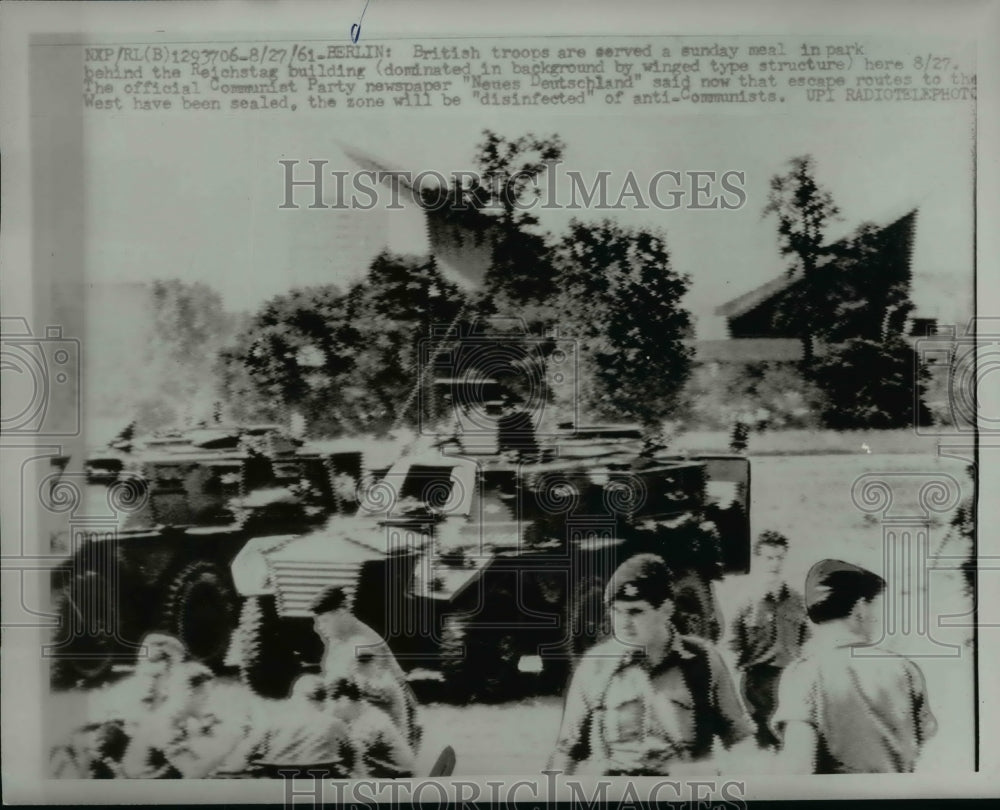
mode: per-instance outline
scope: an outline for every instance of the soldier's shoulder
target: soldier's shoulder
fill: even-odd
[[[879,646],[872,648],[872,654],[878,656],[878,658],[888,663],[882,665],[886,667],[893,667],[899,674],[904,676],[914,683],[922,684],[924,679],[923,673],[918,664],[908,657],[893,650]]]
[[[795,695],[796,699],[800,699],[820,688],[824,680],[823,673],[830,671],[830,667],[820,657],[808,656],[793,660],[783,671],[779,683],[779,694],[785,696],[786,701],[789,695]]]
[[[800,607],[805,611],[806,607],[803,593],[786,583],[785,586],[786,601]]]
[[[352,626],[346,631],[343,637],[345,639],[363,639],[371,644],[386,643],[385,638],[379,633],[367,624],[358,619],[355,619]]]
[[[629,652],[630,648],[613,638],[608,638],[594,644],[585,651],[581,657],[581,663],[605,660],[612,658],[621,658]]]
[[[681,635],[679,640],[682,650],[691,656],[699,656],[707,660],[710,665],[715,666],[722,663],[722,658],[715,644],[708,639],[694,635]]]
[[[577,672],[587,674],[601,673],[606,670],[613,669],[625,661],[629,655],[633,653],[633,649],[612,638],[596,643],[584,652],[577,665]]]

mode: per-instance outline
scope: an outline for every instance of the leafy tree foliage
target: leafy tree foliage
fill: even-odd
[[[421,386],[422,397],[431,396],[430,407],[416,408],[411,399],[421,373],[449,376],[448,362],[429,363],[434,346],[426,344],[431,326],[452,325],[459,337],[446,341],[449,356],[469,359],[462,371],[490,379],[491,397],[499,397],[501,418],[514,419],[526,405],[554,398],[546,366],[550,354],[565,344],[540,336],[556,332],[577,339],[582,377],[580,383],[594,416],[639,420],[652,426],[672,411],[691,364],[691,353],[682,340],[691,335],[690,315],[679,305],[689,280],[673,272],[662,235],[623,228],[608,220],[593,226],[574,221],[561,240],[538,231],[539,220],[527,205],[541,194],[540,180],[565,150],[560,138],[527,135],[512,140],[486,130],[474,156],[475,176],[470,174],[447,190],[448,206],[424,191],[424,205],[490,246],[490,265],[481,291],[471,301],[441,275],[434,262],[383,254],[375,259],[366,279],[344,292],[333,286],[294,291],[271,301],[260,311],[225,361],[232,393],[254,388],[260,398],[301,412],[314,434],[383,430],[399,423],[413,426],[421,415],[446,411],[445,392]],[[496,326],[504,317],[517,322],[511,329]],[[422,357],[417,354],[422,340],[426,348]]]
[[[546,235],[535,230],[540,221],[531,209],[542,194],[541,182],[546,171],[563,156],[565,145],[558,136],[540,137],[530,133],[515,139],[510,139],[484,129],[482,141],[477,145],[473,162],[475,171],[456,179],[448,194],[448,204],[442,207],[436,199],[433,204],[464,228],[491,243],[492,261],[486,276],[484,293],[478,303],[481,312],[503,314],[518,306],[545,303],[556,291],[554,273]]]
[[[792,158],[788,173],[772,176],[767,203],[763,210],[764,217],[773,214],[777,217],[779,249],[789,260],[788,275],[801,274],[803,283],[790,287],[777,316],[778,323],[802,338],[807,362],[812,358],[813,336],[830,322],[829,300],[826,296],[826,288],[829,282],[824,244],[828,224],[839,218],[840,212],[830,192],[819,184],[815,177],[815,161],[810,155]]]
[[[914,362],[913,348],[901,337],[892,337],[882,341],[855,338],[847,341],[816,362],[811,376],[826,394],[826,404],[823,410],[823,418],[827,426],[836,429],[872,428],[888,429],[912,426],[916,418],[921,424],[929,424],[930,416],[920,394],[929,373]]]
[[[135,420],[140,431],[156,429],[181,421],[210,418],[213,406],[218,397],[215,372],[215,358],[235,330],[235,318],[224,310],[221,297],[217,291],[202,282],[189,283],[173,279],[153,281],[149,289],[151,320],[146,331],[144,345],[137,347],[143,356],[142,368],[131,382]]]
[[[691,368],[692,351],[683,341],[691,336],[691,317],[679,302],[689,287],[689,278],[672,270],[664,237],[653,232],[624,228],[609,220],[592,225],[574,220],[555,250],[560,288],[559,326],[564,333],[578,340],[582,370],[581,394],[593,412],[601,417],[635,419],[652,427],[672,413]]]
[[[334,285],[294,290],[270,300],[254,318],[238,342],[228,353],[229,383],[237,388],[248,376],[260,397],[301,413],[313,435],[337,435],[345,431],[384,431],[401,419],[414,423],[417,417],[410,395],[418,381],[420,344],[434,324],[450,323],[466,302],[455,286],[442,279],[432,259],[420,259],[384,253],[375,258],[365,279],[344,292]],[[401,412],[408,403],[410,414]]]
[[[806,376],[823,390],[827,403],[823,411],[824,422],[832,428],[892,428],[927,422],[930,418],[923,396],[929,374],[917,367],[912,349],[902,338],[908,316],[914,308],[909,298],[909,281],[900,258],[887,251],[884,230],[868,222],[861,225],[849,237],[833,246],[824,245],[826,226],[840,215],[831,193],[817,182],[815,162],[809,155],[793,158],[788,173],[774,176],[764,214],[777,216],[780,251],[791,260],[788,272],[799,279],[783,295],[774,317],[775,324],[801,337],[804,351],[803,368]],[[831,348],[822,359],[814,361],[814,342],[818,338]]]

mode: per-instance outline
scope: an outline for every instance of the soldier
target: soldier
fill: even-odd
[[[51,772],[54,778],[83,779],[106,779],[123,778],[121,761],[129,744],[129,737],[123,720],[109,720],[89,723],[74,730],[66,743],[54,747],[50,756]]]
[[[200,663],[186,662],[179,665],[172,674],[171,683],[175,693],[162,709],[155,725],[145,728],[140,728],[132,740],[125,758],[125,775],[130,778],[163,778],[198,777],[208,775],[210,768],[202,766],[202,759],[211,761],[212,748],[208,756],[203,748],[191,743],[210,737],[219,719],[207,710],[215,675]]]
[[[788,539],[777,532],[767,531],[761,534],[754,547],[754,554],[763,566],[763,594],[753,597],[739,610],[732,624],[730,646],[736,656],[736,667],[742,672],[741,687],[743,697],[757,728],[756,738],[762,748],[777,748],[778,740],[769,726],[776,706],[778,685],[783,669],[800,656],[802,646],[809,636],[810,630],[803,597],[786,583],[782,575],[783,564],[788,550]]]
[[[581,660],[569,686],[556,750],[550,759],[550,767],[568,773],[596,773],[608,775],[661,775],[692,770],[692,763],[702,763],[710,758],[717,738],[728,748],[750,735],[752,728],[739,702],[729,674],[717,651],[703,639],[681,635],[673,625],[674,604],[673,577],[662,558],[652,554],[640,554],[620,565],[605,588],[605,604],[613,613],[615,636],[591,648]]]
[[[327,711],[327,688],[320,677],[313,675],[304,675],[294,684],[291,697],[281,705],[272,706],[268,733],[259,743],[251,755],[255,776],[280,777],[283,771],[298,771],[300,775],[314,774],[332,778],[350,778],[357,775],[358,753],[346,722]]]
[[[139,659],[133,676],[122,685],[123,700],[102,718],[96,718],[73,732],[66,744],[58,746],[53,752],[53,774],[60,778],[170,778],[179,775],[162,754],[173,732],[171,724],[177,702],[184,699],[183,686],[178,673],[188,665],[186,652],[182,643],[172,636],[155,632],[147,635],[141,642],[146,654]]]
[[[165,751],[168,761],[184,778],[247,777],[280,778],[286,774],[312,775],[325,778],[349,778],[354,771],[356,758],[346,723],[322,710],[325,691],[318,676],[305,676],[296,683],[292,696],[282,701],[269,701],[250,695],[247,703],[237,707],[230,701],[221,701],[205,689],[211,680],[193,671],[188,677],[195,680],[187,691],[188,699],[180,708],[173,724],[175,733]]]
[[[908,658],[871,645],[879,638],[885,580],[874,573],[843,561],[826,559],[813,566],[806,579],[805,598],[809,618],[816,626],[816,637],[807,656],[787,668],[780,682],[778,707],[772,722],[785,739],[781,756],[787,770],[799,773],[867,773],[912,772],[924,741],[936,731],[936,722],[929,709],[923,674]],[[854,655],[857,647],[870,647],[865,655]]]
[[[325,645],[321,668],[324,681],[329,685],[342,678],[356,682],[365,699],[386,711],[400,730],[414,751],[418,750],[422,732],[417,715],[417,702],[402,670],[384,639],[350,612],[347,592],[340,586],[331,586],[318,595],[311,606],[314,617],[314,628]]]
[[[408,778],[414,775],[415,763],[414,752],[396,724],[387,712],[366,698],[356,681],[343,678],[327,686],[327,704],[332,715],[347,725],[349,738],[354,748],[355,760],[352,778],[370,777],[381,778]]]

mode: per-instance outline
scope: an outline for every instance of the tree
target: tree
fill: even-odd
[[[823,411],[823,419],[827,426],[838,430],[855,429],[890,429],[930,423],[930,415],[923,398],[923,389],[930,374],[915,362],[913,349],[902,337],[896,336],[885,340],[851,339],[817,361],[811,376],[824,392],[827,401]]]
[[[680,303],[690,284],[689,278],[673,271],[664,238],[655,232],[625,228],[608,219],[592,225],[575,220],[554,250],[561,292],[558,323],[560,331],[578,342],[581,366],[581,395],[596,417],[637,419],[651,430],[658,431],[663,420],[673,412],[690,371],[693,351],[683,342],[692,335],[690,314]]]
[[[293,290],[269,300],[257,313],[226,355],[236,367],[227,374],[227,381],[234,386],[248,376],[260,401],[273,403],[272,408],[297,410],[311,422],[330,413],[337,413],[342,403],[342,388],[336,384],[352,370],[354,349],[361,335],[351,322],[344,294],[333,284]],[[235,402],[239,389],[229,389],[227,400]]]
[[[777,319],[803,340],[804,362],[807,366],[813,355],[813,338],[817,329],[822,330],[829,324],[828,274],[824,272],[826,253],[824,246],[827,224],[839,218],[840,212],[830,192],[818,184],[815,178],[815,161],[810,155],[792,158],[787,174],[772,176],[767,203],[763,210],[764,217],[773,214],[777,217],[779,246],[782,255],[790,258],[788,270],[790,277],[801,273],[802,283],[790,286]]]
[[[433,205],[456,224],[492,243],[492,260],[485,279],[485,290],[480,302],[480,310],[486,313],[505,313],[525,304],[538,304],[549,300],[555,292],[554,272],[545,234],[532,231],[540,224],[538,218],[529,208],[541,195],[540,180],[553,163],[561,159],[565,146],[557,135],[542,138],[529,133],[514,140],[484,129],[483,140],[476,147],[473,173],[456,179],[448,193],[448,205]]]
[[[259,402],[270,402],[302,413],[311,435],[334,436],[344,432],[383,432],[399,422],[410,425],[417,424],[420,415],[410,396],[418,382],[421,369],[419,350],[421,341],[429,336],[431,326],[451,323],[467,302],[454,285],[442,279],[433,260],[399,256],[384,252],[374,259],[365,279],[344,292],[334,285],[299,289],[271,300],[258,312],[235,345],[226,353],[231,398],[248,378]]]
[[[353,287],[348,296],[350,317],[362,332],[363,342],[358,346],[351,380],[356,401],[365,405],[369,428],[384,430],[398,423],[417,427],[422,417],[439,410],[438,393],[424,376],[431,372],[430,364],[441,332],[451,327],[468,307],[467,298],[457,287],[442,277],[433,258],[403,257],[383,252],[373,262],[364,282]],[[415,401],[419,386],[421,402]]]
[[[215,357],[234,332],[236,319],[224,310],[221,297],[217,291],[202,282],[188,283],[172,279],[153,281],[149,289],[151,320],[146,329],[142,373],[131,381],[136,419],[141,430],[152,430],[175,422],[210,418],[213,404],[218,398]]]

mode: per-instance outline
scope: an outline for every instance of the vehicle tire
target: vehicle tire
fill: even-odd
[[[110,671],[113,663],[116,647],[113,633],[103,626],[92,628],[88,626],[80,607],[82,592],[68,585],[56,597],[56,612],[60,620],[59,626],[55,631],[50,678],[52,689],[68,689],[80,685],[90,685],[103,679]],[[94,579],[86,584],[87,594],[107,594],[103,579],[94,575]],[[82,629],[96,629],[96,633],[78,632]]]
[[[282,699],[289,695],[293,681],[299,672],[298,659],[281,628],[274,597],[247,597],[241,608],[235,642],[239,651],[239,668],[241,681],[257,694],[264,697]]]
[[[231,636],[237,624],[237,597],[228,577],[218,565],[205,561],[195,561],[186,565],[175,574],[167,588],[164,603],[163,628],[182,642],[192,658],[217,670],[224,662]]]
[[[442,669],[449,695],[458,702],[499,702],[516,697],[520,680],[518,665],[520,652],[517,639],[513,629],[497,628],[477,628],[469,620],[456,616],[447,616],[444,621],[441,650]]]

